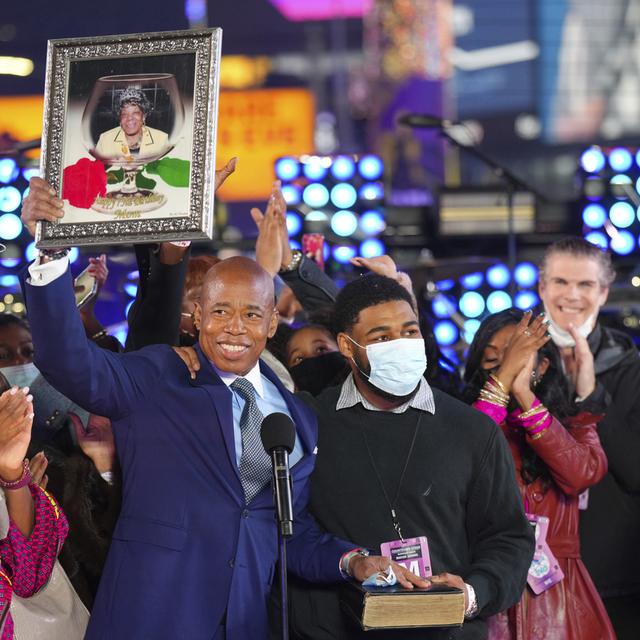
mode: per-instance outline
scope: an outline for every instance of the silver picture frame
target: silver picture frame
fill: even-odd
[[[36,231],[37,248],[212,239],[214,224],[215,146],[216,140],[222,29],[211,29],[52,40],[48,42],[40,174],[64,201],[64,217],[58,222],[39,221]],[[132,95],[145,102],[140,108],[142,124],[135,135],[129,137],[125,112],[137,108],[126,101]],[[155,128],[146,123],[154,117]]]

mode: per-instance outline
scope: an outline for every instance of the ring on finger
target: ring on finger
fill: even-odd
[[[522,334],[528,337],[531,337],[532,335],[531,331],[529,329],[525,329]]]

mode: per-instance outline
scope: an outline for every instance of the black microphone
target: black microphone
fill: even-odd
[[[283,413],[272,413],[264,418],[261,427],[261,438],[264,448],[271,457],[273,468],[273,482],[274,498],[276,506],[280,532],[283,537],[290,537],[293,531],[292,485],[289,467],[289,453],[294,449],[296,433],[294,424],[290,417]]]
[[[398,118],[397,123],[417,128],[447,128],[455,125],[462,124],[458,121],[445,119],[435,116],[427,114],[407,114]]]

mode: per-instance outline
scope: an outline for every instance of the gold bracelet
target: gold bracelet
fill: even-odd
[[[504,385],[498,378],[495,374],[491,373],[490,372],[489,377],[489,378],[495,382],[502,392],[508,395],[509,393]]]
[[[539,406],[533,407],[517,416],[521,419],[525,419],[539,414],[548,410],[542,403]]]
[[[542,435],[548,431],[549,427],[548,425],[547,427],[546,427],[538,433],[537,433],[528,437],[532,440],[536,440],[542,437]]]
[[[108,335],[107,331],[104,329],[102,329],[91,337],[91,340],[94,341],[98,340]]]
[[[504,408],[508,405],[508,398],[500,397],[484,390],[480,390],[479,399],[483,400],[492,404],[495,404]]]
[[[524,427],[526,431],[529,431],[534,430],[538,427],[542,425],[549,417],[549,412],[547,411],[536,423],[528,427]]]

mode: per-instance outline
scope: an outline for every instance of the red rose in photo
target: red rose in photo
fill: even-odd
[[[82,158],[76,163],[65,168],[63,172],[63,182],[62,199],[66,199],[75,207],[86,209],[90,208],[98,196],[106,195],[107,175],[103,162]]]

